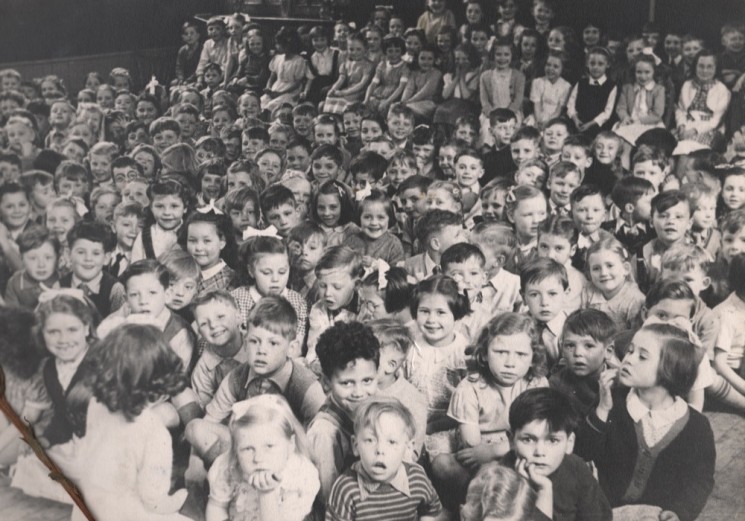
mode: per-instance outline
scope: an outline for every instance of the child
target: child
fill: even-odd
[[[593,184],[599,187],[606,198],[610,195],[614,187],[624,176],[625,172],[621,164],[621,156],[624,150],[623,141],[618,135],[610,131],[601,131],[596,137],[592,145],[592,162],[585,172],[584,182],[588,184]]]
[[[534,127],[528,126],[524,126],[513,134],[510,140],[510,153],[512,157],[513,164],[519,168],[526,161],[540,158],[540,145],[541,133]]]
[[[654,231],[650,224],[651,216],[651,202],[656,193],[654,185],[646,179],[631,176],[623,178],[617,182],[611,193],[611,199],[618,210],[618,218],[603,223],[603,229],[612,232],[629,253],[640,256],[642,247],[654,237]]]
[[[513,257],[517,244],[517,240],[513,231],[508,225],[501,223],[484,222],[477,225],[471,233],[470,240],[472,244],[477,244],[483,253],[486,260],[485,267],[486,275],[489,279],[486,284],[493,290],[494,299],[486,308],[495,311],[515,311],[519,309],[522,302],[520,294],[520,277],[504,269],[509,259]]]
[[[418,220],[416,226],[416,235],[424,252],[409,258],[400,263],[415,280],[421,281],[433,275],[440,273],[440,259],[443,252],[452,245],[464,241],[466,237],[461,217],[452,212],[436,209],[425,212]]]
[[[591,284],[586,286],[582,294],[582,308],[592,308],[601,310],[609,315],[619,330],[631,329],[638,324],[638,319],[644,300],[644,296],[631,278],[631,265],[626,251],[621,244],[613,237],[602,239],[591,245],[587,251],[586,262]]]
[[[353,159],[350,165],[350,173],[352,177],[352,187],[357,195],[365,192],[370,192],[371,189],[380,189],[382,184],[382,180],[388,166],[388,161],[382,156],[374,152],[365,151],[361,153]]]
[[[508,109],[494,109],[489,115],[490,131],[492,135],[494,143],[494,148],[489,150],[485,153],[483,158],[485,174],[481,182],[483,186],[497,177],[506,177],[506,172],[512,172],[517,166],[513,160],[511,149],[512,138],[514,134],[517,123],[517,117],[514,112]]]
[[[266,148],[256,153],[254,157],[258,167],[259,175],[265,186],[270,187],[279,181],[284,170],[284,153],[278,149]]]
[[[196,69],[198,65],[201,52],[200,35],[197,22],[192,20],[187,20],[181,27],[181,34],[184,45],[180,47],[177,56],[175,69],[177,83],[192,83],[196,78]]]
[[[517,250],[511,260],[510,267],[518,274],[523,264],[535,255],[539,226],[547,217],[547,200],[541,191],[531,186],[517,186],[507,193],[505,211],[507,221],[513,225],[517,241]]]
[[[375,398],[369,400],[359,407],[355,415],[353,445],[353,451],[360,459],[336,479],[329,495],[325,519],[331,521],[377,519],[388,520],[410,518],[433,521],[442,515],[442,506],[435,490],[421,466],[404,461],[414,437],[413,416],[396,398]],[[430,4],[437,2],[444,4],[443,0],[430,0]]]
[[[170,146],[179,142],[180,140],[181,128],[179,123],[175,119],[168,117],[160,117],[151,123],[149,131],[153,145],[158,153],[162,154],[164,150]],[[212,112],[213,120],[218,111],[217,107]]]
[[[721,233],[717,228],[716,212],[717,204],[717,191],[712,187],[702,182],[685,184],[680,188],[687,196],[693,211],[690,235],[691,241],[696,245],[705,249],[713,259],[717,257],[721,246]]]
[[[31,219],[38,224],[43,224],[45,219],[46,209],[49,204],[56,196],[54,188],[54,176],[47,172],[39,170],[31,170],[22,174],[19,179],[19,182],[28,195],[32,211]]]
[[[387,118],[388,133],[393,142],[398,149],[404,149],[409,147],[409,140],[412,136],[415,124],[415,112],[403,103],[397,103],[391,106]]]
[[[320,485],[316,470],[308,456],[308,448],[303,429],[284,399],[271,395],[252,397],[235,408],[230,424],[230,449],[218,457],[209,473],[210,494],[206,509],[206,520],[249,518],[265,521],[274,519],[301,520],[310,513],[312,504]],[[250,451],[251,456],[247,457],[244,451]]]
[[[290,230],[300,222],[300,214],[292,191],[286,187],[278,184],[269,187],[261,193],[260,200],[262,214],[268,224],[275,227],[279,236],[285,238],[289,235]]]
[[[476,371],[460,383],[453,393],[447,415],[459,423],[459,450],[453,454],[441,454],[435,457],[433,463],[433,473],[455,490],[448,499],[462,501],[472,472],[487,463],[508,454],[510,447],[508,413],[513,402],[520,394],[529,389],[548,386],[548,382],[544,376],[545,360],[540,340],[533,322],[529,317],[515,313],[505,313],[491,320],[476,342],[473,352]]]
[[[551,167],[548,183],[549,195],[549,214],[552,216],[568,216],[571,212],[571,203],[570,198],[575,189],[579,187],[582,181],[582,174],[579,168],[573,163],[569,161],[559,161]]]
[[[568,316],[563,328],[560,340],[561,352],[565,365],[552,375],[549,380],[550,387],[560,391],[570,398],[575,408],[582,416],[586,415],[597,406],[599,394],[599,377],[603,370],[610,365],[615,355],[611,344],[616,333],[616,326],[607,314],[596,309],[581,309],[575,311]]]
[[[94,188],[91,193],[90,200],[91,213],[95,220],[107,224],[111,224],[113,216],[113,209],[121,202],[122,198],[119,192],[112,185],[102,185]]]
[[[565,139],[561,149],[560,160],[574,163],[579,169],[583,179],[586,169],[590,167],[592,163],[591,149],[590,142],[587,138],[580,134],[569,136]]]
[[[443,27],[456,27],[455,17],[452,11],[447,9],[445,0],[427,0],[427,8],[424,13],[420,16],[417,22],[416,28],[422,30],[428,43],[433,46],[436,42],[436,37]]]
[[[503,463],[512,466],[538,490],[537,509],[547,517],[557,519],[593,519],[609,521],[613,518],[608,500],[586,463],[576,455],[572,454],[575,444],[575,430],[583,428],[569,398],[555,389],[531,389],[518,396],[509,408],[509,425],[513,435],[513,452],[506,457]]]
[[[320,185],[313,198],[311,209],[312,220],[321,226],[325,233],[327,246],[333,246],[340,245],[350,235],[356,233],[358,228],[353,222],[355,211],[351,191],[347,185],[335,180],[331,180]]]
[[[345,174],[342,168],[343,162],[343,154],[339,148],[330,144],[322,144],[315,149],[311,156],[311,169],[314,189],[318,189],[323,184],[328,181],[344,181]]]
[[[4,298],[6,306],[17,306],[34,309],[38,303],[39,295],[44,291],[58,286],[57,261],[60,251],[60,244],[56,237],[42,227],[32,227],[22,232],[18,237],[17,242],[23,265],[23,269],[14,273],[7,282]]]
[[[442,77],[442,73],[434,67],[435,63],[435,50],[429,46],[425,46],[420,51],[417,58],[417,67],[411,75],[407,83],[401,98],[401,102],[414,112],[415,117],[421,121],[430,121],[436,109],[436,102],[440,96]]]
[[[329,38],[325,29],[321,26],[316,26],[311,29],[310,35],[314,53],[311,54],[308,65],[309,71],[309,79],[301,96],[302,99],[307,100],[316,105],[322,102],[330,87],[337,80],[339,69],[339,60],[341,52],[337,49],[332,49],[329,44]]]
[[[587,249],[596,242],[607,237],[611,237],[609,233],[601,228],[606,216],[606,209],[602,194],[597,186],[585,184],[573,191],[570,197],[572,212],[572,217],[579,232],[577,240],[577,249],[573,257],[572,263],[579,271],[584,271]]]
[[[169,274],[169,287],[166,292],[166,306],[183,318],[189,323],[193,322],[193,314],[190,308],[190,304],[197,295],[197,289],[201,274],[199,266],[191,255],[180,249],[173,249],[161,255],[158,260],[166,269]]]
[[[215,289],[233,289],[237,284],[237,274],[235,270],[237,266],[237,249],[231,222],[228,216],[212,208],[207,211],[199,210],[190,215],[181,231],[182,240],[186,251],[194,257],[202,272],[201,280],[198,286],[198,293],[204,292]]]
[[[496,178],[483,186],[479,194],[482,212],[482,217],[483,221],[494,222],[502,222],[504,219],[504,209],[506,202],[506,197],[511,184],[505,179]]]
[[[201,190],[197,195],[197,204],[201,207],[208,206],[211,201],[213,202],[217,200],[221,197],[225,184],[224,180],[227,174],[225,163],[219,159],[210,159],[200,163],[197,175],[197,182]]]
[[[463,217],[463,206],[462,193],[459,187],[454,182],[448,181],[435,181],[429,186],[427,194],[428,209],[440,209],[449,211]],[[474,226],[473,219],[470,219],[470,227]],[[465,224],[468,225],[467,221]]]
[[[180,182],[173,179],[164,179],[153,184],[150,190],[151,202],[144,227],[132,246],[131,262],[147,258],[156,258],[177,244],[177,232],[182,223],[183,218],[189,206],[189,198],[187,189]]]
[[[370,328],[355,321],[335,323],[321,335],[318,344],[318,358],[321,367],[323,380],[329,390],[326,401],[308,427],[307,433],[312,462],[316,465],[321,483],[320,502],[327,505],[333,485],[337,478],[353,461],[353,417],[364,400],[377,393],[377,374],[379,365],[380,349],[379,343]]]
[[[404,149],[396,149],[389,161],[386,172],[386,177],[389,183],[390,190],[397,190],[403,181],[415,175],[419,175],[418,172],[417,157],[411,152]]]
[[[390,35],[383,39],[382,47],[385,57],[376,67],[374,75],[366,92],[363,103],[382,116],[387,117],[388,109],[399,100],[409,79],[410,72],[402,58],[405,47],[405,43],[402,38]]]
[[[54,235],[55,235],[61,246],[57,267],[59,275],[64,276],[70,272],[70,250],[67,239],[67,234],[81,218],[78,214],[76,208],[76,201],[68,197],[61,197],[51,201],[49,205],[46,217],[46,228]],[[7,249],[4,249],[6,256],[11,259]]]
[[[113,233],[109,227],[100,223],[82,221],[74,225],[67,235],[67,240],[70,250],[70,258],[71,272],[60,279],[60,286],[64,288],[78,288],[94,303],[101,316],[105,317],[120,308],[125,301],[126,295],[123,285],[111,275],[103,271],[103,267],[109,263],[110,255],[116,245],[116,241]]]
[[[348,151],[353,157],[360,152],[363,144],[360,137],[361,131],[361,122],[362,118],[368,111],[367,107],[360,102],[356,102],[348,105],[344,110],[342,117],[342,122],[345,140],[344,145],[344,149]]]
[[[481,155],[475,149],[465,149],[456,156],[455,163],[455,178],[464,195],[479,195],[480,187],[479,182],[484,174],[484,167]],[[472,208],[476,203],[471,203]]]
[[[729,288],[732,292],[723,302],[714,308],[715,315],[719,318],[720,328],[714,351],[714,367],[719,374],[741,395],[745,394],[745,379],[743,379],[743,370],[745,366],[742,362],[745,343],[743,337],[741,311],[744,307],[745,291],[743,284],[745,269],[745,255],[740,253],[730,258],[728,274]]]
[[[539,258],[547,258],[555,261],[564,267],[567,275],[568,285],[564,309],[568,314],[580,308],[582,291],[588,283],[583,273],[572,266],[572,258],[576,252],[578,232],[572,220],[566,217],[557,216],[551,219],[547,219],[540,227],[537,246],[537,254]]]
[[[463,242],[452,245],[442,254],[441,263],[443,274],[452,278],[458,283],[459,291],[468,297],[471,309],[471,313],[460,322],[459,329],[469,340],[474,341],[493,314],[493,310],[490,306],[494,299],[495,293],[494,289],[486,284],[485,257],[480,248],[470,243]]]
[[[213,16],[208,20],[207,25],[208,40],[203,45],[196,70],[197,84],[200,85],[204,84],[206,73],[205,67],[211,63],[218,64],[222,67],[227,64],[228,56],[228,38],[227,29],[223,17],[219,16]]]
[[[609,79],[606,74],[610,64],[610,54],[606,49],[598,47],[589,50],[586,56],[586,63],[588,76],[581,79],[573,88],[567,102],[567,114],[574,122],[580,132],[587,135],[591,138],[596,136],[600,131],[604,130],[612,116],[617,94],[617,87]]]
[[[292,344],[293,350],[290,354],[294,359],[300,356],[300,346],[306,334],[306,322],[308,314],[308,309],[304,298],[294,291],[287,288],[290,272],[288,255],[286,247],[278,237],[265,237],[259,236],[253,238],[243,247],[241,260],[251,280],[251,284],[239,287],[231,292],[238,305],[241,321],[245,322],[252,309],[264,298],[271,295],[284,297],[293,307],[297,319],[295,336],[298,340],[298,345]]]
[[[300,294],[310,306],[318,299],[318,286],[315,269],[327,245],[327,240],[322,228],[313,222],[305,221],[292,229],[287,241],[290,258],[290,276],[289,287]]]
[[[552,51],[546,59],[544,69],[545,76],[533,79],[530,88],[530,100],[533,105],[533,117],[527,122],[543,129],[549,121],[561,115],[567,102],[572,86],[568,81],[561,77],[567,57],[560,52]]]
[[[527,519],[535,513],[536,494],[529,482],[515,471],[497,463],[493,462],[481,466],[479,471],[469,484],[465,504],[460,507],[460,520],[465,521],[482,521],[486,519],[507,519],[511,516],[520,519]]]
[[[348,37],[346,58],[339,68],[338,78],[329,90],[324,103],[323,112],[334,114],[342,114],[347,105],[362,100],[366,89],[375,69],[375,64],[368,60],[366,56],[368,44],[362,33],[354,33]]]
[[[723,170],[721,178],[722,180],[722,187],[721,196],[723,204],[723,210],[725,214],[732,211],[745,207],[745,168],[737,166]]]
[[[616,110],[616,115],[620,121],[614,128],[614,132],[623,138],[631,147],[635,144],[638,137],[648,129],[664,126],[662,119],[665,113],[665,90],[663,86],[656,83],[655,78],[656,67],[654,57],[646,55],[640,55],[636,60],[633,67],[636,82],[624,84],[621,89]]]
[[[98,517],[105,516],[121,520],[131,519],[184,521],[188,518],[177,513],[186,499],[186,490],[179,490],[169,496],[173,455],[170,435],[155,411],[155,407],[162,407],[162,400],[174,396],[186,387],[186,376],[181,362],[162,340],[160,331],[153,326],[126,324],[111,332],[106,338],[106,349],[96,349],[92,358],[92,398],[88,407],[85,436],[81,440],[79,462],[85,462],[85,470],[81,465],[78,485],[92,503],[90,507]],[[106,470],[111,463],[118,468],[128,468],[127,472],[110,473]],[[86,517],[76,507],[71,518],[80,521]]]
[[[721,42],[724,49],[719,57],[722,79],[725,85],[731,89],[737,80],[745,70],[745,28],[741,24],[725,23],[721,29]]]
[[[265,92],[261,99],[262,109],[272,112],[285,103],[296,103],[302,90],[302,84],[308,74],[307,61],[300,54],[302,46],[297,30],[283,26],[275,36],[275,45],[277,53],[270,63],[269,68],[271,74],[267,82]]]
[[[564,145],[570,133],[571,122],[563,117],[555,117],[543,123],[543,129],[541,139],[541,150],[543,158],[549,167],[553,167],[561,158]]]
[[[714,440],[709,423],[704,416],[688,407],[684,400],[696,377],[697,367],[696,349],[685,332],[670,324],[648,324],[635,334],[619,369],[608,369],[600,375],[600,399],[596,410],[587,416],[587,422],[580,425],[576,445],[577,454],[593,461],[597,466],[600,484],[612,507],[635,502],[662,508],[661,519],[693,520],[699,515],[713,487],[715,456]],[[662,425],[652,410],[663,413],[666,420]],[[625,387],[612,389],[615,378]],[[647,460],[643,468],[640,459]]]
[[[518,122],[522,119],[522,110],[525,88],[525,76],[520,71],[511,68],[512,56],[512,47],[510,42],[506,40],[499,40],[493,44],[490,53],[490,58],[496,68],[482,72],[480,79],[480,99],[482,110],[480,119],[482,127],[481,133],[482,141],[486,144],[490,144],[491,136],[489,132],[489,116],[495,108],[508,108],[516,115]]]
[[[418,174],[427,177],[437,177],[437,172],[434,164],[435,154],[435,141],[436,135],[434,129],[426,125],[419,125],[414,130],[412,137],[412,151],[415,157]]]
[[[363,255],[363,264],[367,267],[372,266],[373,262],[379,259],[384,261],[390,265],[403,261],[405,257],[403,247],[400,240],[389,230],[395,221],[392,203],[385,193],[376,189],[360,202],[358,218],[360,230],[357,234],[348,236],[343,243]]]

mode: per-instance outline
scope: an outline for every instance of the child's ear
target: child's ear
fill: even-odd
[[[624,213],[628,214],[632,214],[633,213],[635,209],[635,205],[632,203],[626,203],[623,209]]]
[[[300,343],[297,339],[293,339],[293,340],[289,342],[288,348],[288,352],[291,353],[300,353],[301,355],[301,347]]]
[[[640,316],[641,316],[643,323],[648,318],[649,312],[649,311],[645,305],[642,305],[640,312]]]
[[[108,265],[110,263],[111,257],[112,252],[106,252],[104,255],[104,266]]]
[[[570,245],[570,257],[573,257],[576,253],[578,247],[576,243]]]
[[[436,237],[431,237],[428,244],[431,250],[435,251],[439,251],[440,250],[440,246],[441,244],[439,238],[435,236]]]
[[[705,277],[704,277],[702,281],[703,287],[704,290],[708,289],[711,285],[711,277],[707,277],[709,276]]]
[[[593,159],[592,157],[588,157],[586,160],[586,162],[585,169],[589,168],[592,164],[593,163]]]
[[[575,443],[575,433],[571,433],[570,435],[569,433],[567,440],[567,444],[565,452],[567,454],[572,454],[573,452],[574,447]]]

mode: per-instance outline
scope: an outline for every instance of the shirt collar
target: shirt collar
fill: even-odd
[[[646,224],[643,222],[638,222],[634,224],[630,225],[624,220],[619,218],[616,223],[615,234],[622,230],[626,231],[627,233],[633,230],[637,230],[641,233],[647,232]]]
[[[655,81],[651,81],[646,84],[643,87],[637,84],[634,85],[634,91],[638,93],[642,88],[648,92],[650,92],[654,89],[655,85]]]
[[[635,423],[641,421],[644,417],[648,416],[655,420],[662,421],[666,420],[671,423],[681,418],[686,414],[688,406],[686,402],[681,397],[676,397],[673,405],[665,409],[660,409],[650,410],[642,403],[636,391],[633,388],[628,394],[626,400],[626,407],[630,416]]]
[[[227,264],[221,259],[218,264],[208,269],[202,270],[202,280],[206,280],[218,274]]]
[[[257,376],[253,369],[249,369],[249,373],[245,387],[247,388],[254,379],[261,378],[266,378],[275,384],[283,394],[284,394],[288,386],[289,380],[292,374],[293,368],[293,364],[288,358],[284,365],[280,369],[270,376]]]
[[[597,84],[601,86],[604,85],[607,80],[607,75],[600,76],[602,77],[596,79],[592,78],[589,79],[590,84],[593,85]]]
[[[72,276],[71,287],[78,288],[81,284],[85,283],[93,294],[98,294],[100,291],[101,282],[103,277],[103,272],[100,272],[95,278],[90,281],[86,282],[80,280],[74,273]]]
[[[356,472],[360,495],[360,500],[364,501],[374,492],[378,490],[383,483],[373,480],[365,470],[360,461],[358,461],[352,464],[352,469]],[[408,476],[403,462],[394,476],[387,483],[396,490],[410,498],[411,495]]]
[[[553,334],[558,338],[561,333],[568,314],[564,311],[562,311],[546,323],[546,328]]]

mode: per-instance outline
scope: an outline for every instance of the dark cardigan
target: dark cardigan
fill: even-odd
[[[713,434],[707,418],[689,407],[688,420],[682,430],[657,457],[645,488],[637,503],[657,506],[676,513],[681,521],[694,521],[702,510],[713,488],[716,454]],[[612,507],[624,505],[623,497],[629,487],[635,467],[639,446],[634,423],[626,408],[626,399],[629,389],[614,389],[613,394],[613,407],[605,423],[601,422],[593,410],[578,429],[575,453],[589,460],[594,461],[598,468],[600,484]]]

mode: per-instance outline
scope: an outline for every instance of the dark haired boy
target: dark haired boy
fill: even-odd
[[[317,223],[306,221],[296,226],[291,230],[287,240],[291,271],[290,275],[289,286],[292,290],[297,291],[308,303],[309,309],[318,299],[318,283],[315,269],[323,254],[327,243],[327,238],[322,228]]]
[[[460,321],[461,332],[470,340],[476,341],[481,331],[493,316],[493,310],[490,305],[494,301],[496,290],[490,285],[486,285],[487,281],[485,269],[486,258],[478,246],[465,242],[461,242],[451,246],[444,251],[440,261],[442,273],[454,279],[458,285],[459,291],[468,297],[472,312]]]
[[[466,241],[467,237],[462,224],[462,217],[446,210],[432,209],[423,214],[416,224],[416,235],[423,253],[411,257],[398,264],[406,269],[408,273],[419,282],[441,272],[440,263],[442,253],[454,244]]]
[[[289,234],[291,229],[298,225],[300,221],[300,214],[292,191],[288,188],[282,185],[277,184],[269,187],[261,194],[260,201],[262,213],[265,217],[268,223],[276,228],[278,234],[285,239]]]
[[[571,212],[571,204],[570,199],[572,192],[582,183],[582,172],[573,162],[569,161],[560,160],[551,167],[548,183],[549,195],[549,213],[551,217],[560,216],[568,216]]]
[[[124,203],[120,203],[114,209],[112,228],[116,236],[116,246],[112,252],[110,260],[106,267],[106,271],[117,278],[122,275],[131,262],[131,255],[134,242],[138,234],[141,232],[144,219],[144,211],[142,207],[135,203],[128,204]]]
[[[331,180],[337,180],[344,181],[346,175],[343,169],[343,155],[341,151],[337,146],[329,144],[322,144],[315,149],[311,156],[311,169],[313,181],[312,186],[315,191],[325,182]]]
[[[515,113],[508,109],[504,108],[493,109],[489,116],[490,128],[490,132],[494,140],[494,147],[484,151],[483,161],[484,167],[484,174],[480,181],[482,186],[495,178],[506,176],[507,173],[515,170],[517,166],[513,160],[510,148],[511,139],[515,131],[517,120]]]
[[[381,155],[375,152],[365,151],[357,155],[350,163],[351,184],[353,189],[356,194],[365,190],[369,190],[374,188],[381,189],[381,182],[388,166],[388,161]]]
[[[329,390],[328,398],[308,427],[307,436],[311,458],[318,469],[321,486],[320,498],[324,504],[328,501],[333,483],[343,470],[353,462],[352,438],[354,433],[353,422],[354,413],[364,400],[377,393],[377,384],[380,349],[379,342],[369,327],[356,321],[335,323],[319,336],[316,353],[320,362],[324,382]]]
[[[60,286],[64,287],[81,289],[86,296],[94,303],[101,316],[105,317],[117,310],[123,305],[126,299],[125,287],[112,275],[103,271],[104,266],[109,264],[110,256],[116,245],[116,238],[108,225],[102,223],[86,221],[79,221],[68,233],[67,239],[70,250],[71,273],[60,279]]]
[[[612,513],[608,501],[585,461],[573,454],[575,435],[579,422],[579,418],[569,398],[559,391],[549,388],[526,390],[515,399],[510,407],[509,417],[513,449],[503,460],[503,464],[514,468],[523,476],[529,480],[538,493],[536,507],[546,518],[563,521],[587,519],[602,521],[611,521]]]
[[[610,232],[619,240],[631,255],[637,255],[641,253],[641,248],[648,242],[653,239],[655,234],[650,224],[651,214],[651,201],[656,192],[653,184],[647,180],[639,177],[628,176],[619,180],[615,185],[611,193],[611,198],[615,206],[620,210],[617,218],[603,223],[600,227]]]
[[[599,187],[592,185],[582,185],[573,191],[570,197],[572,217],[579,232],[576,251],[572,259],[573,266],[580,271],[584,271],[587,251],[592,244],[604,238],[609,237],[610,233],[601,228],[607,212],[602,193]]]
[[[5,289],[5,305],[12,306],[19,306],[34,309],[38,303],[38,299],[44,287],[49,288],[58,287],[57,261],[60,251],[60,245],[58,241],[45,227],[34,226],[20,233],[17,242],[24,268],[14,273],[10,278]]]
[[[154,146],[158,153],[162,154],[164,150],[180,141],[181,129],[180,124],[174,118],[168,117],[160,117],[150,124],[149,132]]]

